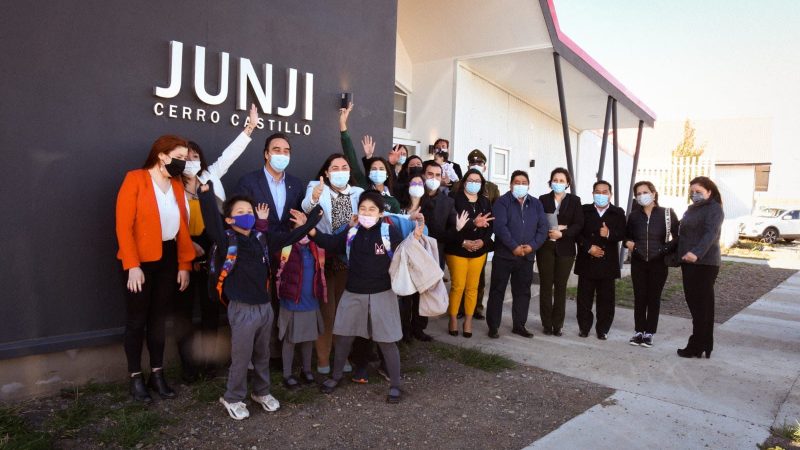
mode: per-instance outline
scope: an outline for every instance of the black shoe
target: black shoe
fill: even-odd
[[[560,328],[553,328],[553,329],[552,333],[554,337],[555,336],[559,337],[563,335],[563,334]]]
[[[688,347],[682,349],[678,349],[677,352],[678,356],[686,358],[701,358],[705,351],[706,358],[710,358],[711,350],[701,350]]]
[[[451,336],[458,336],[459,333],[458,330],[448,330],[448,334]]]
[[[151,402],[152,398],[149,393],[147,388],[143,380],[143,376],[141,374],[137,374],[137,375],[130,377],[130,393],[135,401],[142,402]]]
[[[331,378],[328,378],[321,384],[320,389],[322,393],[326,394],[330,394],[335,390],[338,385],[337,381]]]
[[[543,334],[546,335],[552,335],[552,329],[549,327],[543,327]]]
[[[485,320],[485,315],[481,312],[475,311],[474,316],[473,314],[473,319],[478,320]]]
[[[170,388],[167,384],[163,375],[162,370],[158,370],[151,373],[148,382],[148,387],[158,393],[162,399],[173,399],[177,396],[174,390]]]
[[[587,338],[589,334],[588,331],[579,331],[579,337],[586,338]]]
[[[494,339],[500,338],[499,337],[499,335],[498,330],[496,330],[490,329],[488,333],[488,337]]]
[[[315,383],[316,381],[313,372],[303,372],[300,381],[305,384],[310,385]]]
[[[421,341],[422,342],[429,342],[433,340],[433,337],[427,334],[424,331],[420,330],[413,333],[413,337],[417,340]]]
[[[521,327],[519,328],[512,328],[512,333],[519,335],[526,338],[533,338],[534,334],[526,329],[525,327]]]
[[[290,375],[290,376],[283,379],[283,384],[286,389],[291,391],[292,390],[296,390],[300,388],[300,384],[296,377],[294,375]]]
[[[399,388],[395,387],[391,387],[388,394],[386,398],[387,403],[394,404],[396,404],[400,402],[402,395],[402,394]]]
[[[603,333],[597,333],[597,339],[602,340],[607,340],[607,334]]]

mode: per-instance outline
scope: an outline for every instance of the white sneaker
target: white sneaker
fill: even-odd
[[[252,393],[251,398],[256,402],[262,406],[265,411],[272,412],[277,411],[280,407],[280,403],[272,395],[268,394],[264,396],[258,396]]]
[[[231,418],[235,420],[241,420],[245,419],[249,417],[249,412],[244,402],[228,403],[223,397],[219,397],[219,401],[226,409]]]

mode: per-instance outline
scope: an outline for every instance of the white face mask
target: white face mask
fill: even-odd
[[[436,178],[432,178],[430,179],[426,179],[425,181],[425,185],[428,190],[432,191],[437,189],[440,187],[441,183],[440,181],[435,179]]]
[[[636,197],[638,204],[644,207],[650,205],[653,201],[654,199],[652,194],[648,193],[643,193]]]
[[[424,187],[420,185],[411,185],[408,189],[409,195],[412,197],[417,198],[421,198],[424,194]]]
[[[183,174],[190,178],[195,176],[199,173],[201,169],[201,165],[200,161],[186,161],[184,169]]]

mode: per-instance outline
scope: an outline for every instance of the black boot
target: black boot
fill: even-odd
[[[129,387],[130,393],[135,401],[147,402],[151,402],[152,399],[144,382],[141,373],[130,377]]]
[[[167,384],[163,375],[162,369],[157,371],[153,371],[150,376],[148,382],[148,387],[149,387],[159,394],[162,399],[174,399],[176,395],[175,391],[170,388]]]

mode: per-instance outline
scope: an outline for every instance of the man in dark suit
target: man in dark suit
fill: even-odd
[[[611,185],[607,181],[599,180],[593,184],[593,203],[583,205],[584,227],[576,239],[578,246],[574,273],[578,275],[577,300],[577,316],[580,337],[587,337],[592,326],[594,318],[592,308],[596,292],[597,304],[597,323],[595,329],[598,339],[606,340],[614,318],[615,298],[615,280],[620,277],[619,254],[619,242],[624,238],[626,221],[624,210],[609,203],[612,193]]]
[[[282,133],[274,133],[266,139],[264,150],[265,163],[263,167],[241,177],[235,190],[236,193],[247,195],[257,203],[265,203],[269,205],[268,226],[270,231],[289,232],[292,227],[290,209],[302,210],[301,203],[305,193],[304,186],[300,179],[285,172],[290,160],[291,148],[288,137]],[[275,290],[276,284],[276,276],[280,261],[279,256],[281,249],[271,249],[272,253],[270,260],[271,266],[270,280],[272,303],[275,318],[272,332],[271,347],[271,360],[270,367],[277,371],[282,365],[280,343],[277,337],[277,315],[279,311],[279,300]]]
[[[284,232],[290,231],[292,227],[289,211],[291,209],[301,210],[301,203],[305,193],[304,185],[300,179],[285,172],[290,160],[291,148],[288,137],[282,133],[274,133],[266,139],[264,150],[265,165],[260,169],[249,173],[241,177],[236,188],[237,193],[248,195],[257,203],[267,203],[269,207],[269,230]]]

